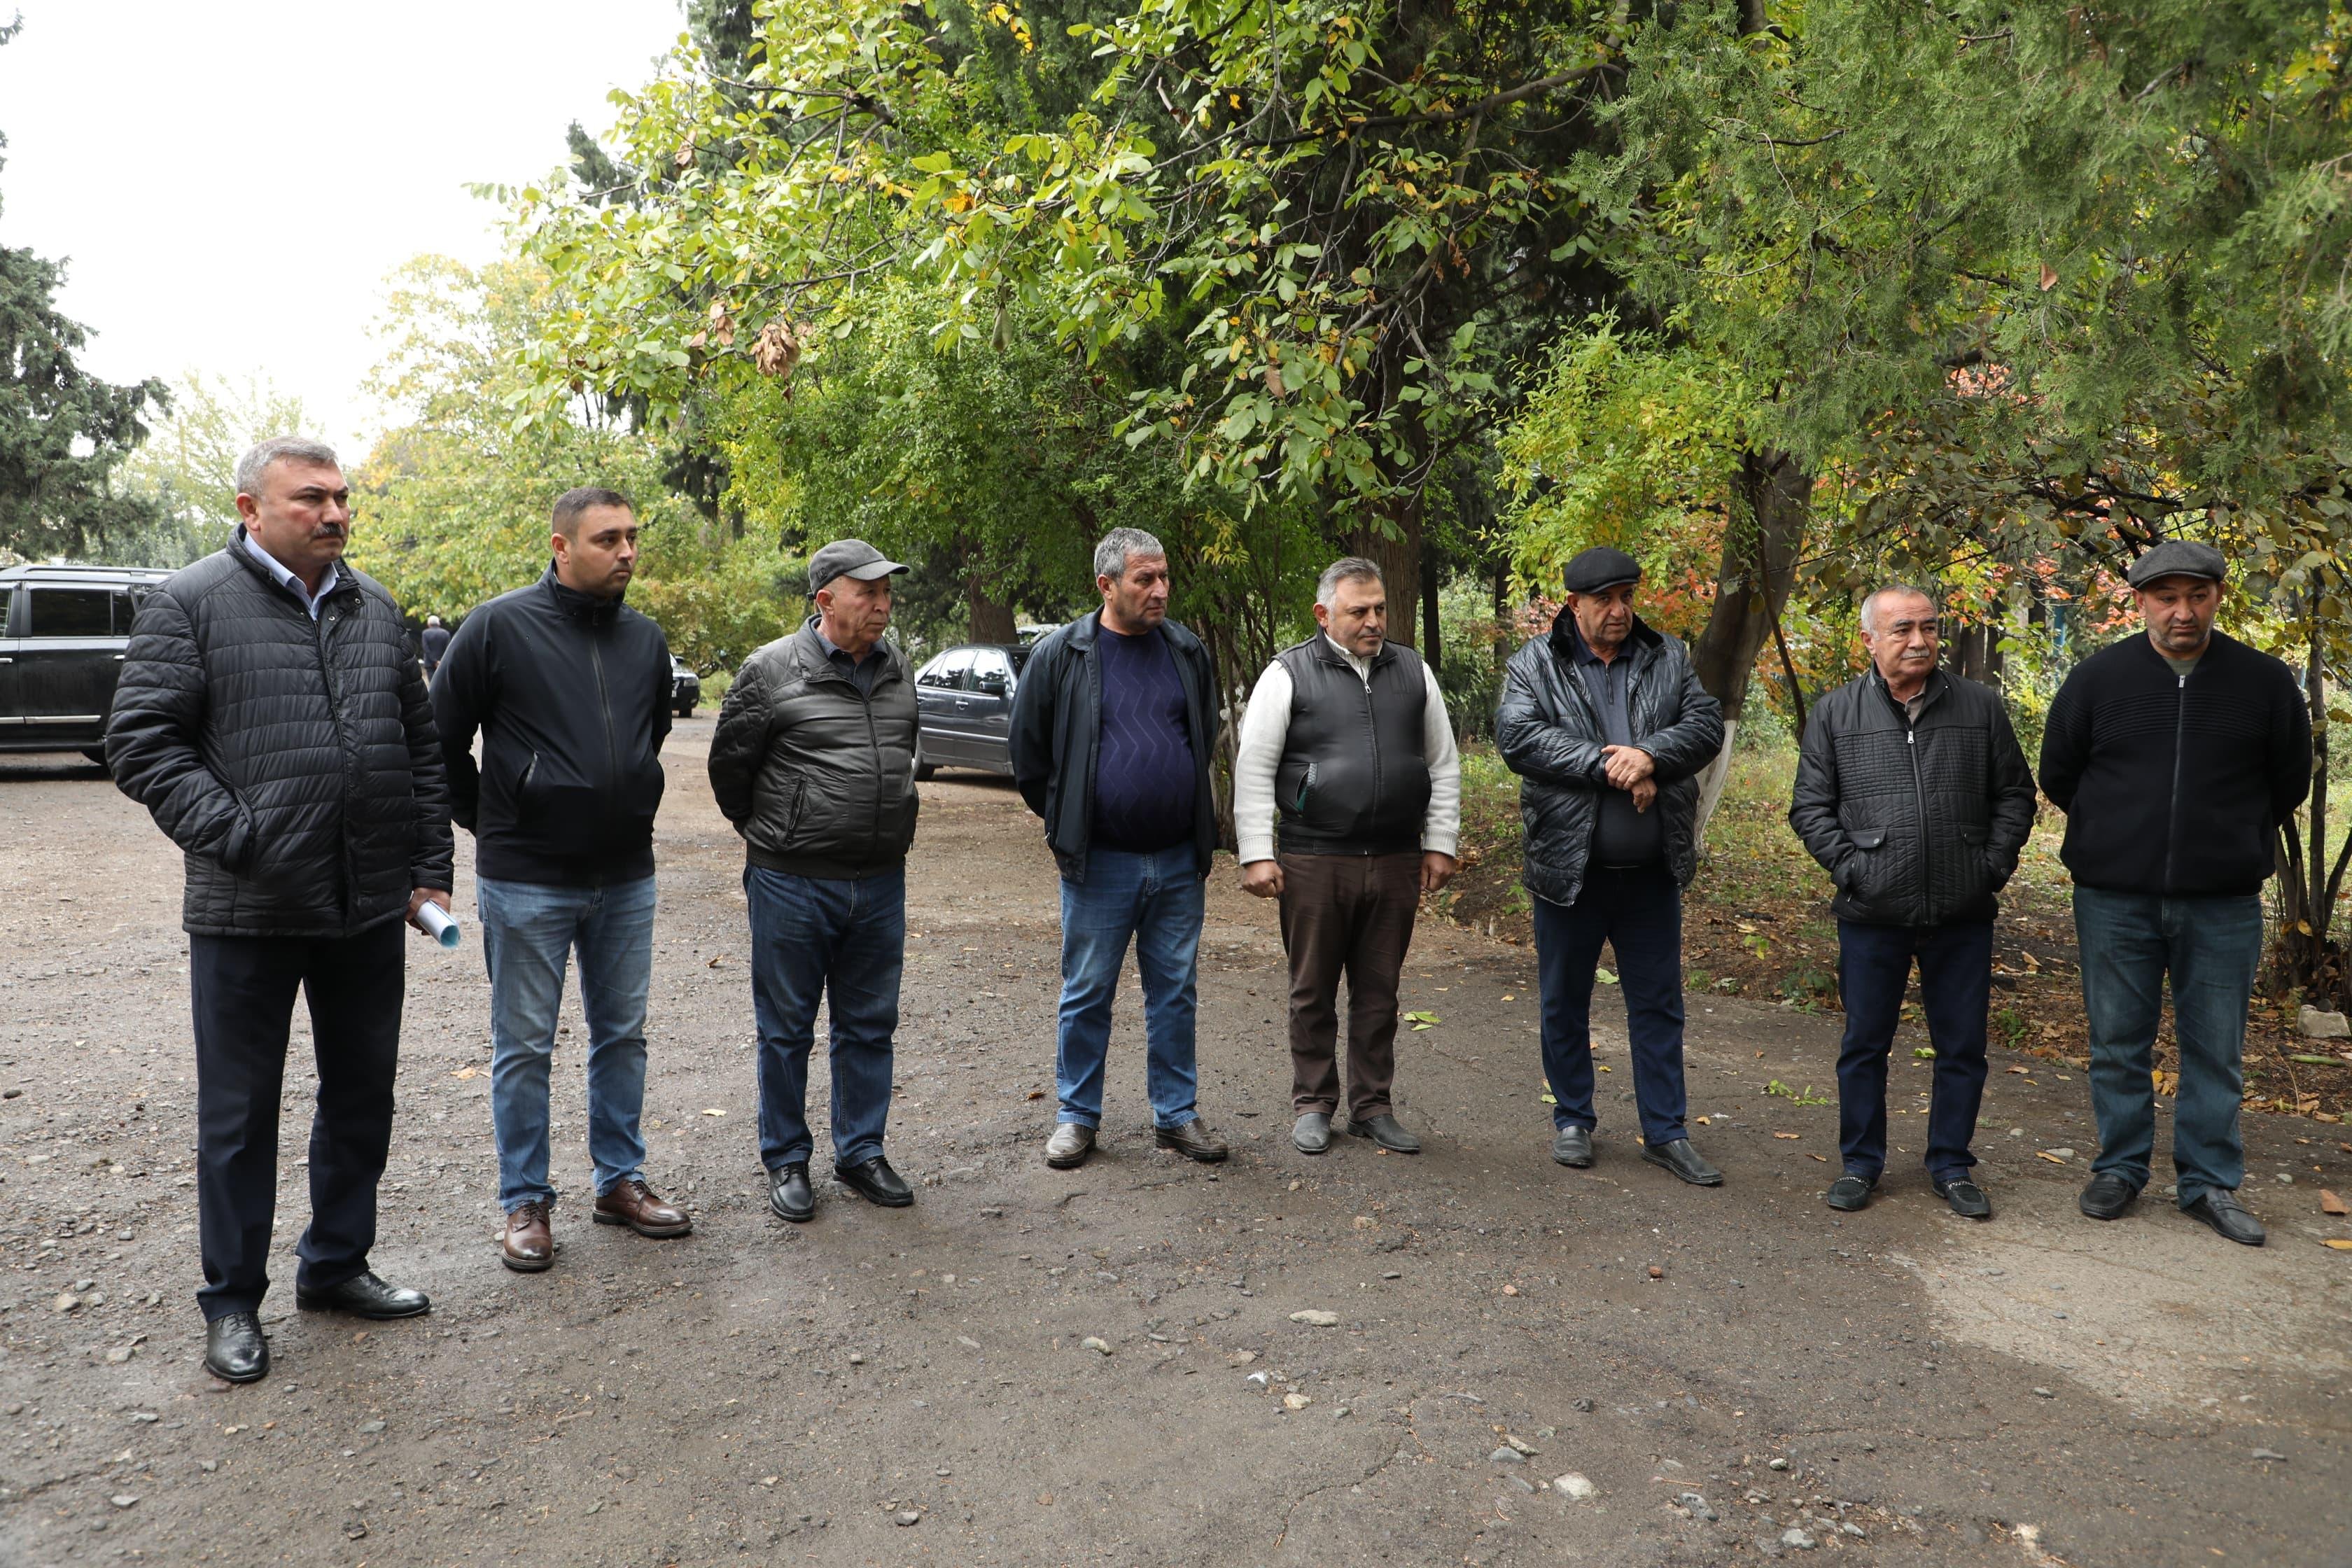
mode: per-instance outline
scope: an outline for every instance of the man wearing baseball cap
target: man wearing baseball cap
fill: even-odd
[[[913,1193],[883,1154],[904,951],[904,859],[916,830],[917,701],[905,655],[883,637],[892,616],[892,576],[908,570],[858,539],[828,543],[810,559],[809,580],[817,612],[799,630],[756,651],[742,664],[726,695],[709,751],[709,773],[719,806],[745,839],[761,1105],[759,1135],[772,1209],[782,1219],[804,1223],[815,1212],[808,1166],[814,1141],[804,1112],[807,1071],[820,996],[829,1001],[833,1176],[877,1205],[909,1205]]]
[[[1696,1185],[1720,1185],[1722,1174],[1695,1151],[1685,1128],[1680,898],[1696,869],[1696,777],[1724,742],[1719,703],[1701,687],[1681,643],[1644,625],[1632,608],[1642,572],[1631,555],[1605,546],[1580,552],[1565,570],[1566,605],[1547,637],[1529,642],[1510,659],[1496,722],[1498,751],[1522,780],[1522,813],[1526,826],[1523,880],[1534,898],[1544,1066],[1555,1100],[1553,1160],[1576,1168],[1593,1163],[1594,1071],[1588,1021],[1602,943],[1613,948],[1624,1002],[1643,1159]]]
[[[2172,1143],[2179,1207],[2230,1240],[2258,1247],[2265,1232],[2236,1197],[2244,1170],[2239,1115],[2244,1023],[2263,937],[2261,887],[2273,872],[2273,837],[2307,794],[2312,763],[2310,722],[2294,680],[2282,662],[2212,629],[2228,571],[2223,554],[2208,544],[2172,539],[2146,552],[2126,573],[2147,629],[2082,661],[2064,682],[2049,713],[2040,763],[2041,787],[2069,817],[2061,857],[2075,880],[2074,905],[2090,1037],[2092,1100],[2102,1147],[2078,1206],[2095,1220],[2120,1218],[2149,1179],[2155,1125],[2151,1055],[2168,974],[2180,1061]]]

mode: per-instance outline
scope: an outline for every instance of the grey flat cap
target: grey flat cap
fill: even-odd
[[[2182,576],[2204,579],[2219,583],[2226,581],[2227,562],[2221,551],[2202,542],[2176,539],[2164,542],[2142,555],[2126,572],[2126,580],[2133,588],[2142,588],[2165,576]]]
[[[809,567],[809,589],[812,595],[844,574],[865,582],[908,571],[909,566],[888,560],[866,542],[853,538],[835,542],[821,548],[812,556]]]
[[[1643,574],[1639,563],[1623,552],[1608,546],[1595,546],[1586,550],[1571,560],[1565,570],[1564,585],[1566,591],[1578,594],[1591,593],[1622,584],[1638,582]]]

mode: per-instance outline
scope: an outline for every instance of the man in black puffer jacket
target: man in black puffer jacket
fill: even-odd
[[[1601,546],[1580,553],[1566,569],[1567,605],[1547,636],[1525,646],[1510,660],[1496,720],[1497,750],[1523,781],[1524,882],[1533,895],[1542,1001],[1542,1051],[1555,1100],[1553,1159],[1570,1167],[1591,1164],[1594,1073],[1588,1026],[1601,946],[1610,942],[1618,959],[1645,1159],[1693,1184],[1719,1185],[1722,1175],[1695,1151],[1685,1129],[1680,897],[1696,872],[1697,776],[1724,743],[1719,703],[1700,686],[1681,643],[1645,626],[1632,610],[1641,568],[1624,552]]]
[[[1941,627],[1933,598],[1908,585],[1888,585],[1864,599],[1861,619],[1872,668],[1819,700],[1806,724],[1789,822],[1832,878],[1840,934],[1840,984],[1846,1022],[1839,1065],[1843,1168],[1825,1201],[1843,1212],[1864,1208],[1879,1182],[1886,1150],[1886,1064],[1915,957],[1936,1060],[1924,1158],[1933,1187],[1963,1217],[1989,1218],[1990,1203],[1969,1175],[1976,1162],[1969,1151],[1984,1087],[1995,896],[2012,874],[2036,814],[2033,782],[1998,692],[1937,669]]]
[[[752,653],[728,689],[709,752],[708,773],[719,808],[744,838],[761,1102],[759,1138],[774,1213],[797,1224],[814,1215],[804,1092],[819,1000],[829,1005],[834,1177],[883,1206],[910,1205],[914,1194],[884,1156],[905,942],[905,858],[915,833],[919,799],[913,778],[919,718],[911,672],[902,652],[884,637],[892,615],[892,576],[908,569],[855,538],[825,545],[810,559],[810,591],[819,611],[799,630]]]
[[[268,1370],[258,1319],[272,1226],[280,1093],[295,992],[308,995],[320,1084],[308,1164],[313,1218],[298,1245],[297,1303],[386,1319],[426,1311],[425,1294],[387,1285],[369,1271],[377,1185],[387,1157],[404,983],[403,928],[427,900],[447,909],[453,852],[446,776],[426,690],[394,602],[379,584],[341,563],[351,519],[347,486],[331,448],[282,437],[257,446],[236,466],[240,528],[223,550],[176,574],[145,601],[135,624],[108,728],[108,760],[116,781],[184,850],[198,1086],[198,1191],[208,1370],[228,1381],[254,1381]]]

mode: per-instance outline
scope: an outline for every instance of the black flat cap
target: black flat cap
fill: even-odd
[[[812,555],[809,569],[809,588],[812,595],[839,576],[845,575],[867,581],[910,570],[907,565],[886,559],[880,552],[864,541],[852,538],[827,544]]]
[[[1564,586],[1567,592],[1580,594],[1593,593],[1614,585],[1639,581],[1643,574],[1639,563],[1623,552],[1612,547],[1595,546],[1582,552],[1569,563],[1564,574]]]
[[[2140,588],[2166,576],[2181,576],[2224,582],[2227,574],[2226,559],[2218,549],[2201,542],[2179,539],[2163,542],[2140,557],[2127,571],[2126,579],[2131,587]]]

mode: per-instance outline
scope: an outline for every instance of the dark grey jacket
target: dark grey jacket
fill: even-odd
[[[1292,678],[1292,700],[1285,749],[1276,770],[1276,796],[1281,847],[1287,853],[1381,855],[1418,852],[1433,785],[1423,742],[1428,689],[1424,664],[1414,650],[1384,641],[1366,680],[1321,631],[1276,656]]]
[[[1510,659],[1496,717],[1496,741],[1506,764],[1523,778],[1521,799],[1525,842],[1522,880],[1533,894],[1559,905],[1573,905],[1582,889],[1606,781],[1602,722],[1573,663],[1581,642],[1571,614],[1563,608],[1547,637],[1528,642]],[[1622,656],[1632,659],[1627,696],[1636,745],[1652,755],[1659,795],[1651,809],[1661,812],[1670,868],[1679,884],[1686,888],[1696,871],[1696,776],[1720,750],[1725,736],[1718,702],[1700,686],[1683,644],[1636,618]]]
[[[852,879],[899,870],[915,834],[919,800],[913,777],[919,712],[910,672],[903,652],[886,639],[870,695],[831,665],[813,616],[801,629],[759,649],[745,661],[727,691],[709,747],[707,769],[718,805],[744,839],[751,866],[820,879]]]
[[[396,606],[383,586],[343,563],[315,624],[295,595],[271,577],[239,529],[226,548],[175,574],[145,601],[134,624],[108,727],[107,756],[116,782],[185,853],[184,929],[203,935],[343,937],[404,915],[414,888],[451,888],[453,852],[448,792],[430,702]]]
[[[1099,611],[1065,626],[1038,642],[1023,669],[1011,722],[1010,752],[1015,781],[1031,810],[1043,819],[1048,842],[1064,879],[1083,883],[1092,821],[1092,797],[1100,737],[1101,681],[1096,647]],[[1194,849],[1199,874],[1208,875],[1217,841],[1215,808],[1209,770],[1222,723],[1213,668],[1201,639],[1171,620],[1160,625],[1183,688],[1196,771]]]
[[[1864,923],[1920,927],[1994,918],[1997,893],[2011,877],[2037,812],[2033,781],[1998,692],[1939,670],[1931,675],[1918,719],[1908,723],[1875,668],[1822,696],[1809,715],[1788,820],[1838,887],[1832,908],[1838,919]]]

